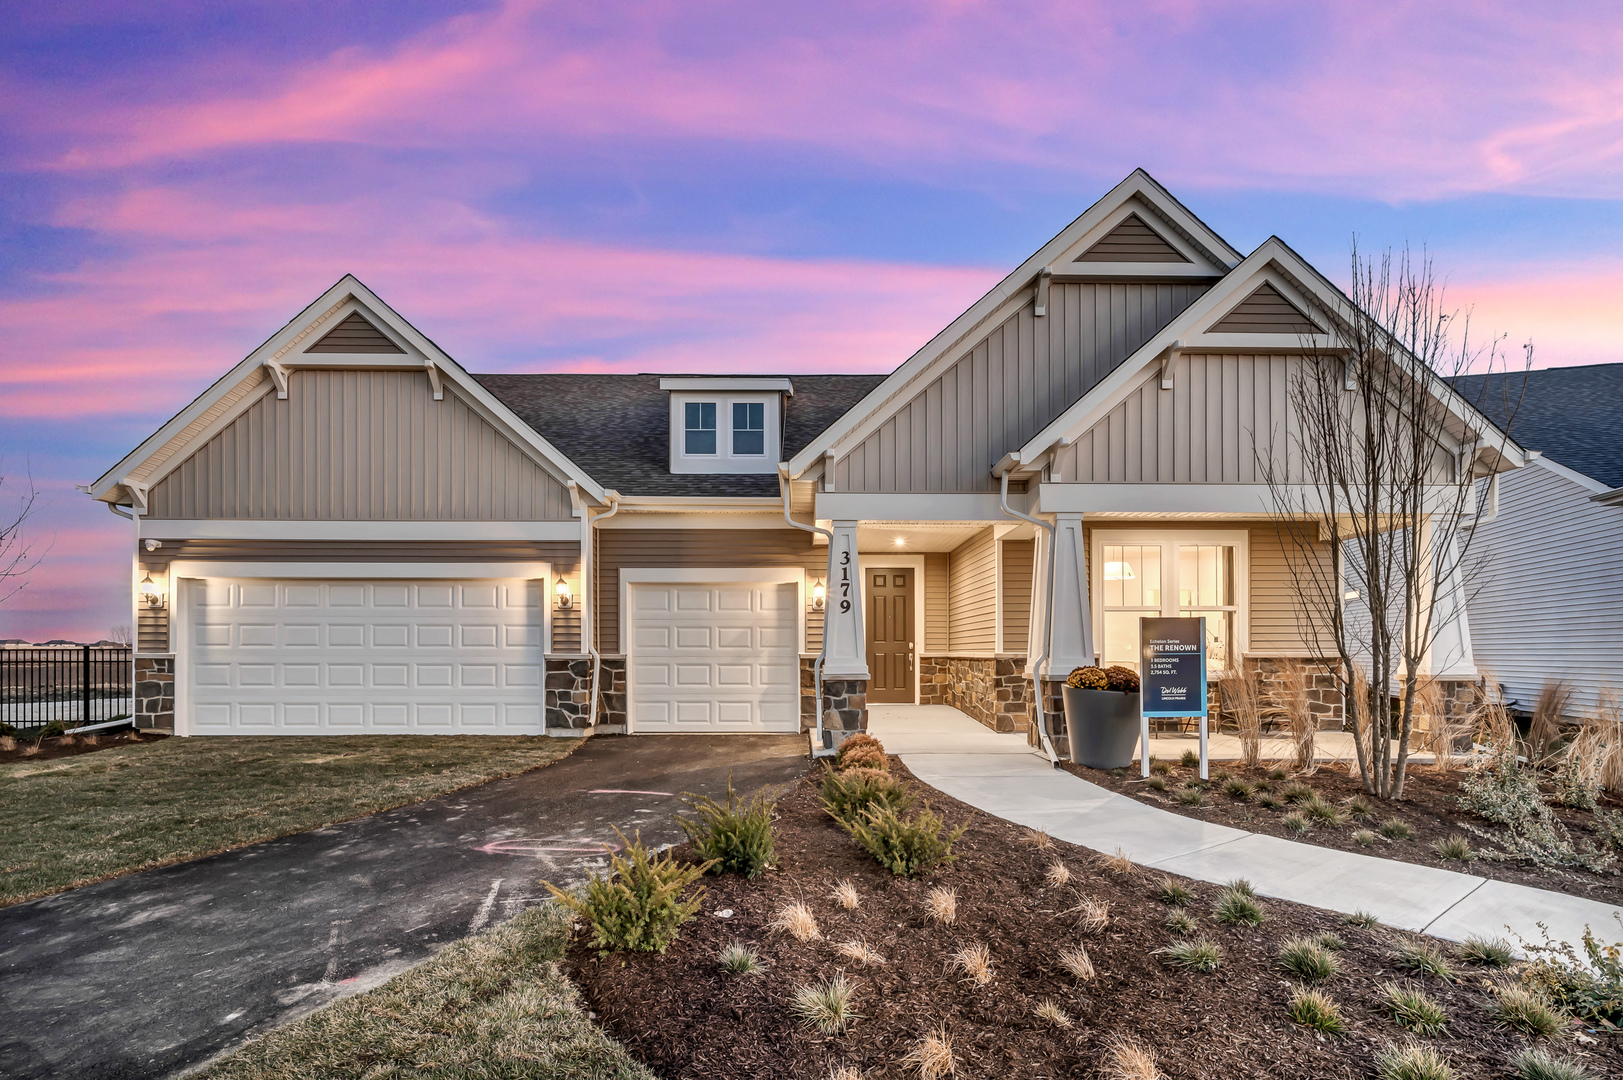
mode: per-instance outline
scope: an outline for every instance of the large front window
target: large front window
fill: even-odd
[[[1093,594],[1097,601],[1096,631],[1102,662],[1139,669],[1139,619],[1146,616],[1206,618],[1208,669],[1215,672],[1234,668],[1240,651],[1241,588],[1236,568],[1244,565],[1245,534],[1166,534],[1155,536],[1103,533],[1096,535],[1093,547]]]

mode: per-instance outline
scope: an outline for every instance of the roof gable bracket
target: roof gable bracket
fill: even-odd
[[[274,382],[279,400],[286,400],[288,396],[288,390],[289,370],[275,359],[268,358],[263,361],[263,366]]]
[[[433,399],[442,402],[444,393],[440,368],[431,360],[426,360],[425,369],[431,386]]]
[[[1036,296],[1034,313],[1035,317],[1045,317],[1048,301],[1050,285],[1053,274],[1052,267],[1044,267],[1038,274],[1036,280]]]
[[[1160,372],[1160,390],[1170,390],[1174,389],[1173,378],[1174,368],[1182,347],[1182,340],[1174,340],[1167,350],[1162,360]]]

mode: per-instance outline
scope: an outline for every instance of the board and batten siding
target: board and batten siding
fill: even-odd
[[[997,552],[992,527],[987,527],[949,553],[949,651],[955,653],[993,655],[996,649],[997,609]]]
[[[1475,663],[1484,676],[1502,684],[1507,698],[1528,709],[1547,680],[1560,677],[1573,684],[1581,708],[1593,708],[1602,693],[1623,694],[1623,508],[1589,502],[1593,491],[1537,461],[1501,476],[1500,511],[1496,520],[1480,526],[1465,555],[1468,618]]]
[[[925,622],[924,649],[928,651],[948,650],[950,646],[949,596],[950,592],[950,554],[946,552],[929,552],[924,555]]]
[[[1003,634],[1002,651],[1006,653],[1018,653],[1027,651],[1031,605],[1035,544],[1033,540],[1001,540],[1002,606]]]
[[[1005,453],[1020,446],[1081,397],[1200,296],[1208,286],[1197,284],[1132,284],[1056,283],[1050,287],[1047,315],[1037,319],[1032,301],[993,329],[834,465],[834,488],[847,492],[983,492],[997,489],[989,469]]]
[[[1300,464],[1291,442],[1296,429],[1289,387],[1302,360],[1293,357],[1237,354],[1182,354],[1174,365],[1172,389],[1163,391],[1158,373],[1152,373],[1147,381],[1056,457],[1056,471],[1065,483],[1264,483],[1260,458],[1290,467],[1292,481],[1299,480]]]
[[[442,402],[434,400],[426,374],[417,371],[317,370],[292,372],[286,401],[267,393],[154,486],[149,493],[150,517],[171,519],[560,521],[572,517],[567,487],[478,414],[447,384]]]
[[[596,628],[599,650],[612,655],[620,652],[621,617],[620,604],[620,569],[625,568],[803,568],[819,579],[827,573],[829,548],[812,544],[812,534],[792,529],[603,529],[597,530],[597,591]],[[807,611],[807,652],[821,649],[822,613]],[[837,590],[829,588],[829,600],[833,603]]]

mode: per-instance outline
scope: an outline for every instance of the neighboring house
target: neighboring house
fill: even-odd
[[[1509,418],[1510,434],[1533,455],[1528,467],[1503,476],[1499,483],[1497,512],[1486,512],[1468,551],[1475,578],[1467,584],[1469,621],[1477,664],[1521,711],[1531,709],[1546,681],[1561,678],[1573,684],[1577,707],[1593,708],[1605,694],[1623,694],[1623,408],[1623,363],[1544,369],[1507,375],[1471,376],[1455,381],[1462,394],[1497,422]]]
[[[1074,665],[1136,662],[1136,621],[1144,614],[1207,616],[1214,668],[1311,654],[1299,635],[1288,560],[1294,544],[1275,529],[1259,460],[1299,469],[1288,449],[1290,379],[1309,349],[1333,348],[1342,295],[1277,238],[1243,257],[1140,170],[1127,178],[888,376],[716,375],[471,375],[353,277],[344,278],[88,489],[133,521],[141,717],[184,734],[423,731],[797,731],[823,717],[836,729],[863,726],[868,702],[951,704],[1003,731],[1030,727],[1035,658],[1049,708]],[[1451,400],[1471,462],[1512,469],[1521,453],[1464,403]],[[823,653],[824,702],[815,703],[813,667]]]

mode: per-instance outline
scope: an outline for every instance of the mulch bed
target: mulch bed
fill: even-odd
[[[85,736],[55,737],[39,740],[23,737],[15,737],[16,748],[9,750],[0,749],[0,763],[19,761],[40,761],[79,755],[131,744],[155,742],[170,736],[154,733],[140,733],[128,730],[122,732]]]
[[[1212,975],[1168,971],[1152,952],[1176,939],[1162,924],[1168,910],[1152,894],[1159,874],[1105,869],[1091,851],[1056,841],[1039,851],[1027,829],[984,815],[927,787],[922,792],[950,822],[971,821],[952,862],[919,881],[896,878],[876,864],[822,811],[810,773],[779,799],[778,866],[752,882],[737,876],[709,877],[702,911],[666,954],[616,954],[600,960],[579,930],[565,965],[608,1030],[666,1080],[744,1078],[826,1079],[835,1064],[855,1066],[868,1078],[918,1077],[901,1059],[925,1032],[944,1025],[958,1058],[957,1077],[1036,1078],[1097,1076],[1112,1037],[1127,1034],[1154,1048],[1169,1080],[1241,1077],[1367,1078],[1376,1052],[1405,1035],[1378,1005],[1377,984],[1398,975],[1390,956],[1400,931],[1349,927],[1335,914],[1278,901],[1264,901],[1268,919],[1258,928],[1224,927],[1211,915],[1218,887],[1186,881],[1202,931],[1223,948],[1224,962]],[[1526,1038],[1494,1027],[1485,1013],[1487,974],[1472,969],[1458,984],[1428,978],[1425,989],[1450,1011],[1449,1035],[1430,1040],[1444,1050],[1462,1077],[1500,1075]],[[1291,1023],[1285,1011],[1293,986],[1274,961],[1281,940],[1332,931],[1345,940],[1341,970],[1323,988],[1341,1004],[1350,1029],[1344,1038],[1325,1037]],[[841,1036],[823,1036],[798,1020],[788,1006],[795,988],[843,971],[858,982],[855,1023]],[[825,940],[803,944],[767,928],[781,904],[804,899],[819,921]],[[996,978],[980,989],[945,969],[951,954],[972,942],[990,946]],[[770,964],[763,974],[739,976],[719,969],[717,950],[737,940],[753,945]],[[1599,1075],[1623,1075],[1623,1045],[1604,1037],[1565,1051],[1581,1055]],[[1068,911],[1084,895],[1109,902],[1111,918],[1104,932],[1083,939]],[[924,913],[925,893],[943,883],[957,890],[957,922],[940,927]],[[1081,986],[1056,961],[1059,949],[1084,941],[1099,973]],[[889,961],[881,967],[859,967],[837,956],[831,945],[860,937]],[[1076,1022],[1069,1030],[1038,1019],[1033,1011],[1045,998],[1060,1004]],[[841,878],[856,884],[862,905],[847,913],[828,894]],[[1071,869],[1071,883],[1050,889],[1043,876],[1056,857]]]
[[[1281,821],[1295,806],[1268,808],[1230,798],[1222,793],[1218,773],[1228,772],[1252,784],[1267,783],[1275,793],[1294,780],[1306,784],[1330,802],[1343,803],[1364,791],[1355,770],[1350,776],[1342,763],[1321,767],[1311,775],[1296,775],[1286,780],[1268,780],[1273,764],[1250,770],[1230,761],[1211,765],[1212,782],[1203,805],[1192,806],[1177,802],[1173,794],[1198,775],[1198,767],[1174,765],[1168,777],[1168,792],[1153,791],[1139,777],[1137,767],[1109,772],[1066,763],[1064,768],[1083,779],[1160,808],[1205,821],[1310,844],[1444,869],[1578,896],[1606,903],[1623,904],[1623,876],[1572,869],[1547,869],[1525,861],[1501,861],[1477,858],[1467,862],[1441,858],[1433,849],[1434,842],[1462,834],[1478,851],[1498,851],[1497,846],[1463,827],[1466,823],[1491,834],[1502,828],[1458,808],[1456,801],[1463,769],[1440,771],[1429,765],[1409,766],[1403,799],[1389,802],[1365,796],[1376,812],[1366,820],[1352,819],[1342,826],[1319,824],[1303,835],[1291,831]],[[1411,840],[1390,840],[1378,836],[1372,847],[1361,847],[1352,835],[1395,816],[1413,829]],[[1587,838],[1604,850],[1605,842],[1594,835],[1591,813],[1551,807],[1576,839]],[[1607,795],[1600,800],[1603,809],[1623,809],[1623,803]]]

